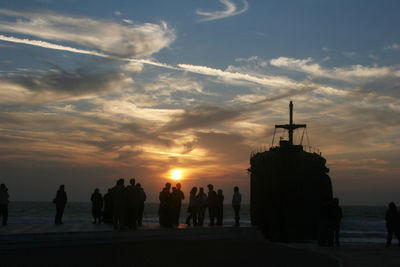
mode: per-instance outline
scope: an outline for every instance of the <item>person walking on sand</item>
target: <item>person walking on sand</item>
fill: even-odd
[[[219,189],[217,192],[217,210],[216,215],[217,221],[216,225],[218,226],[222,226],[223,224],[223,205],[224,199],[223,190]]]
[[[94,219],[93,224],[100,223],[103,204],[103,198],[101,194],[100,193],[98,188],[96,188],[91,196],[92,208],[92,215]]]
[[[200,187],[199,190],[199,192],[197,196],[198,207],[198,224],[199,226],[203,226],[204,223],[205,211],[207,207],[207,196],[204,192],[204,188]]]
[[[190,196],[188,208],[187,210],[189,214],[188,215],[186,221],[186,223],[189,227],[190,225],[190,224],[191,218],[194,226],[197,226],[197,222],[198,206],[197,196],[196,195],[197,191],[197,187],[193,187],[190,192]]]
[[[135,179],[131,178],[133,179],[130,179],[130,185],[126,187],[124,192],[125,196],[126,206],[126,223],[129,229],[136,230],[137,228],[137,221],[139,205],[139,195],[140,193],[138,188],[135,184]]]
[[[333,232],[332,239],[333,237],[332,244],[334,240],[336,246],[340,246],[340,240],[339,242],[340,236],[340,227],[341,221],[343,216],[341,207],[339,205],[339,199],[337,198],[333,198],[332,213],[332,220]]]
[[[234,210],[235,218],[235,226],[238,227],[240,226],[240,210],[241,202],[242,198],[240,192],[239,193],[239,188],[240,187],[236,186],[234,188],[234,193],[232,199],[232,206]]]
[[[5,226],[7,225],[8,219],[8,211],[9,197],[8,190],[5,184],[4,183],[0,185],[0,215],[2,218],[2,225]]]
[[[144,189],[142,188],[140,183],[137,183],[136,186],[138,188],[139,196],[139,205],[137,219],[137,224],[140,228],[142,225],[143,216],[144,210],[144,202],[145,202],[147,197],[145,191],[144,193]]]
[[[113,224],[115,229],[120,229],[124,227],[125,223],[125,215],[126,211],[125,209],[125,205],[124,190],[125,192],[124,179],[122,178],[117,181],[116,185],[112,188],[111,193],[111,197],[113,205]]]
[[[111,224],[113,221],[113,203],[111,194],[112,190],[113,189],[108,189],[106,194],[104,194],[103,201],[104,205],[103,218],[104,223],[109,224]]]
[[[58,225],[63,224],[62,219],[64,211],[67,201],[67,195],[65,191],[65,187],[64,185],[60,185],[59,189],[56,194],[56,196],[53,201],[53,202],[56,206],[56,210],[55,223],[56,224]]]
[[[159,194],[159,197],[160,203],[158,212],[159,216],[159,220],[160,226],[165,227],[172,227],[171,220],[171,206],[170,208],[171,202],[171,192],[170,194],[171,184],[167,182],[165,186]]]
[[[398,240],[400,247],[400,242],[399,223],[400,223],[399,216],[396,205],[392,202],[390,202],[388,207],[389,207],[387,211],[386,212],[385,218],[387,231],[387,235],[386,246],[390,247],[393,236],[393,234],[395,234]]]
[[[179,221],[181,208],[182,204],[182,200],[184,200],[184,194],[181,189],[181,184],[179,183],[176,184],[177,192],[177,203],[176,212],[174,220],[174,223],[177,225],[179,225]]]
[[[218,206],[217,194],[214,190],[214,188],[212,184],[210,184],[206,187],[208,187],[208,208],[210,221],[209,226],[214,226],[214,222],[217,215],[217,204]]]

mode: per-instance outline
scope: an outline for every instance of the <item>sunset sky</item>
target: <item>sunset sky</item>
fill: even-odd
[[[147,1],[18,0],[0,2],[0,181],[7,184],[12,200],[52,200],[59,184],[64,183],[71,201],[87,201],[94,188],[98,187],[103,192],[114,185],[117,178],[136,178],[148,193],[150,202],[156,201],[164,183],[171,180],[173,170],[182,170],[181,182],[186,195],[193,185],[206,187],[208,183],[223,189],[228,204],[235,184],[241,188],[244,202],[249,202],[249,155],[254,150],[270,146],[275,124],[288,123],[288,101],[294,101],[295,123],[306,123],[309,142],[302,142],[318,149],[327,160],[335,195],[345,204],[380,205],[391,201],[400,202],[400,1],[261,0]],[[282,131],[277,131],[276,140],[287,135]],[[297,143],[303,133],[300,129],[295,136]]]

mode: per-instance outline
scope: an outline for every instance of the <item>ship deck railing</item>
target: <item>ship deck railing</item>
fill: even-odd
[[[267,145],[269,146],[264,146],[254,149],[250,154],[250,158],[251,158],[256,155],[256,154],[261,153],[268,151],[272,148],[277,148],[280,146],[272,145]],[[303,150],[310,153],[321,154],[320,150],[318,148],[307,145],[301,145],[303,146]]]

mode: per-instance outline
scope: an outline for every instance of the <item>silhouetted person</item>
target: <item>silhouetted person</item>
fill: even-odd
[[[220,188],[217,192],[217,205],[216,218],[217,220],[216,225],[218,226],[222,226],[223,224],[223,207],[224,197],[223,192]]]
[[[126,223],[129,229],[137,230],[137,221],[139,206],[139,191],[135,184],[135,179],[131,178],[133,179],[130,179],[130,185],[125,188],[126,211]]]
[[[104,223],[109,224],[111,224],[113,221],[113,203],[111,193],[112,189],[108,189],[107,193],[105,194],[103,199],[104,205],[103,217]]]
[[[171,185],[170,183],[166,183],[166,184],[162,191],[160,192],[159,197],[160,202],[159,209],[159,222],[162,227],[170,227],[172,226],[171,221],[171,212],[170,214],[171,208],[170,206],[171,202],[171,195],[170,191]]]
[[[234,210],[235,220],[235,226],[238,227],[240,226],[240,212],[241,202],[242,198],[240,193],[239,190],[238,186],[235,186],[234,189],[234,193],[232,199],[232,206]]]
[[[193,187],[190,192],[190,195],[188,208],[187,210],[189,214],[188,215],[186,220],[186,224],[190,226],[190,220],[192,219],[194,227],[195,226],[197,225],[197,215],[199,211],[199,207],[197,197],[196,195],[197,191],[197,187]]]
[[[214,222],[217,215],[217,207],[218,203],[217,194],[214,190],[213,187],[214,189],[213,185],[210,184],[206,187],[208,187],[208,208],[210,221],[209,226],[214,226]]]
[[[125,223],[125,212],[126,214],[125,202],[124,193],[125,189],[124,182],[124,178],[123,180],[122,178],[117,181],[116,185],[112,188],[111,193],[113,205],[113,224],[115,229],[123,228]]]
[[[182,200],[184,200],[184,194],[181,190],[181,184],[179,183],[176,184],[178,198],[176,210],[174,221],[175,224],[178,225],[179,225],[180,212],[181,210]]]
[[[2,225],[5,226],[7,225],[8,219],[8,211],[9,197],[8,190],[5,184],[4,183],[0,185],[0,215],[2,218]]]
[[[94,219],[94,220],[93,224],[100,223],[101,221],[101,216],[103,204],[103,198],[101,194],[100,193],[98,188],[96,188],[94,192],[91,196],[92,208],[92,215]]]
[[[343,216],[341,207],[339,205],[339,200],[338,198],[334,198],[332,203],[331,218],[332,222],[333,240],[330,242],[328,243],[333,243],[334,240],[336,246],[340,246],[340,240],[339,242],[340,236],[340,228],[341,220]]]
[[[144,211],[144,202],[145,202],[147,197],[146,196],[146,192],[145,194],[144,190],[138,182],[136,185],[137,189],[138,187],[139,197],[139,204],[137,220],[137,224],[138,226],[142,226],[143,215]]]
[[[319,230],[318,245],[320,246],[333,245],[333,230],[331,224],[332,226],[332,200],[325,200],[322,204],[320,210],[319,226]]]
[[[67,195],[65,191],[65,187],[64,185],[60,185],[59,190],[57,191],[55,199],[54,198],[53,202],[56,206],[56,213],[55,220],[55,224],[63,224],[62,219],[63,214],[64,212],[65,206],[67,202]]]
[[[181,202],[180,196],[176,187],[172,187],[172,191],[170,199],[170,206],[169,204],[170,209],[171,223],[174,225],[179,225],[179,220],[178,222]]]
[[[198,207],[198,224],[199,226],[203,226],[204,223],[205,211],[207,207],[207,196],[204,192],[204,190],[201,186],[199,189],[199,192],[197,196]]]
[[[386,246],[388,247],[392,244],[391,243],[393,237],[393,234],[395,234],[398,240],[400,246],[400,239],[399,226],[400,220],[396,205],[392,202],[391,203],[390,201],[388,210],[386,212],[385,218],[386,222],[387,234]]]

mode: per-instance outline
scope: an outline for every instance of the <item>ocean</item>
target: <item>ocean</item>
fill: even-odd
[[[341,238],[342,242],[359,243],[385,243],[386,231],[384,218],[387,206],[342,206],[343,216],[341,227]],[[27,224],[50,223],[54,223],[55,207],[51,202],[28,202],[16,201],[9,204],[9,224]],[[63,219],[64,223],[81,223],[83,224],[92,222],[91,211],[91,203],[87,202],[69,202],[66,207]],[[158,219],[157,213],[158,207],[158,203],[145,203],[144,222],[157,223]],[[250,205],[244,203],[241,208],[241,226],[251,226],[250,217]],[[234,224],[234,216],[232,207],[229,205],[224,205],[224,225],[230,226]],[[180,222],[185,223],[187,204],[183,204],[181,212]],[[206,213],[206,223],[208,222]]]

